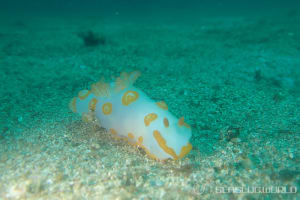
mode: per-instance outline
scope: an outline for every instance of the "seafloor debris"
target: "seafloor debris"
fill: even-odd
[[[104,37],[97,34],[92,31],[87,31],[85,32],[81,32],[77,34],[79,38],[80,37],[83,41],[85,46],[89,47],[93,46],[104,45],[106,43],[106,39]]]

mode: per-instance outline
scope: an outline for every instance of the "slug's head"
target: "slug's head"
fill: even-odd
[[[176,118],[168,112],[169,113],[163,113],[166,115],[163,117],[158,117],[157,121],[156,122],[156,128],[153,132],[153,135],[160,148],[166,153],[169,154],[169,157],[175,160],[177,160],[183,157],[189,153],[191,151],[192,147],[191,143],[189,141],[192,135],[192,131],[190,126],[185,122],[183,117],[179,119]]]

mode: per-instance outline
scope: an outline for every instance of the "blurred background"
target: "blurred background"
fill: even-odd
[[[128,16],[137,15],[140,17],[148,15],[166,15],[182,13],[183,14],[223,15],[226,15],[265,14],[265,15],[276,12],[280,12],[298,9],[300,5],[300,0],[226,0],[190,0],[186,1],[182,0],[163,0],[165,1],[153,0],[144,1],[136,0],[88,0],[84,1],[80,0],[67,0],[63,1],[59,0],[33,0],[29,1],[21,0],[1,0],[0,12],[4,13],[33,14],[38,14],[42,13],[47,14],[52,13],[59,14],[92,14],[111,15],[120,14]]]

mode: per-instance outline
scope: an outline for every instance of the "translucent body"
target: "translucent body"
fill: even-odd
[[[166,105],[162,102],[157,103],[150,99],[145,93],[131,85],[128,86],[118,91],[112,91],[115,87],[115,83],[106,84],[109,89],[109,95],[96,95],[93,93],[86,90],[82,91],[73,101],[73,110],[82,115],[85,115],[92,112],[100,122],[101,125],[112,133],[115,137],[124,138],[129,141],[129,143],[143,148],[150,157],[159,160],[163,160],[171,158],[176,160],[183,157],[193,148],[189,142],[191,135],[191,128],[184,122],[183,118],[178,119],[169,112]],[[103,85],[98,84],[98,87],[103,88]]]

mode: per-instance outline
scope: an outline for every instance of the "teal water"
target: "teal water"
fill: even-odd
[[[299,155],[300,111],[300,14],[298,1],[226,2],[171,2],[158,3],[153,1],[146,5],[135,1],[129,2],[92,2],[70,1],[65,4],[55,2],[2,2],[0,18],[0,199],[193,199],[298,199],[300,183]],[[135,148],[124,142],[114,140],[101,126],[86,123],[68,109],[68,102],[81,90],[88,87],[103,76],[108,80],[124,71],[129,71],[139,70],[142,75],[134,85],[156,100],[164,100],[173,114],[178,117],[185,116],[185,121],[191,125],[193,133],[191,140],[193,150],[180,161],[157,162],[149,158],[142,149]]]

